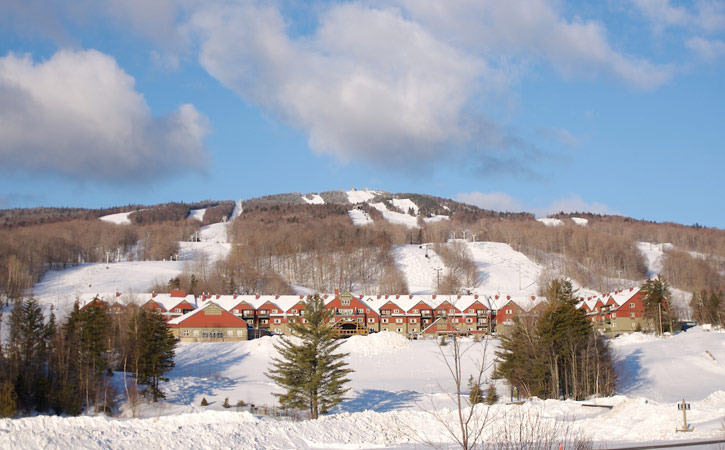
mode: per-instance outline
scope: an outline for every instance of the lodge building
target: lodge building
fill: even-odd
[[[537,316],[549,305],[544,297],[516,297],[496,295],[356,295],[336,290],[334,294],[321,294],[322,298],[331,314],[330,322],[340,336],[359,335],[382,331],[396,332],[411,338],[428,338],[452,333],[477,336],[510,333],[516,317]],[[173,332],[182,342],[207,341],[238,341],[269,334],[290,334],[289,324],[303,320],[306,296],[302,295],[215,295],[204,293],[198,297],[178,290],[167,293],[134,294],[133,301],[142,308],[153,309],[164,316]],[[640,289],[630,288],[594,297],[580,298],[577,306],[585,311],[594,326],[600,333],[611,335],[643,329],[650,329],[654,326],[645,318],[644,294]],[[105,296],[97,295],[85,299],[84,308],[93,303],[106,305],[111,312],[120,313],[123,309],[120,292]]]

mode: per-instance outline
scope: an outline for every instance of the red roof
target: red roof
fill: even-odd
[[[237,317],[215,304],[210,302],[203,309],[189,313],[187,318],[179,320],[175,326],[180,327],[197,327],[201,328],[208,327],[247,327],[247,322]],[[207,312],[212,305],[217,307],[221,312],[221,314],[207,314]]]
[[[170,297],[178,297],[182,298],[186,297],[186,291],[184,290],[170,290]]]

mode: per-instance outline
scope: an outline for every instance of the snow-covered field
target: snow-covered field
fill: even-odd
[[[15,420],[0,420],[0,448],[184,448],[307,449],[428,448],[423,441],[453,444],[440,423],[429,412],[436,410],[447,420],[455,420],[448,394],[453,386],[435,341],[408,341],[396,334],[383,332],[371,336],[350,338],[341,348],[351,355],[346,359],[353,369],[348,397],[333,413],[316,421],[293,422],[224,409],[221,405],[226,397],[233,406],[239,399],[259,405],[272,404],[275,387],[264,375],[274,354],[275,337],[236,343],[182,343],[177,350],[176,365],[163,387],[169,398],[160,404],[142,406],[139,418],[129,418],[132,411],[122,406],[123,418],[85,417],[67,418],[41,416]],[[602,447],[646,443],[723,437],[722,421],[725,414],[725,334],[696,329],[668,338],[657,338],[636,334],[615,339],[612,344],[619,357],[622,376],[619,395],[582,402],[549,400],[531,400],[522,405],[507,405],[508,388],[500,382],[497,389],[505,398],[489,412],[493,419],[486,431],[486,439],[494,439],[498,425],[514,414],[539,415],[555,427],[565,422],[581,430]],[[683,398],[692,404],[687,418],[695,430],[688,434],[674,432],[682,420],[675,403]],[[464,362],[464,374],[471,373],[481,352],[478,346]],[[492,357],[498,341],[488,342],[488,358]],[[612,405],[612,409],[585,407],[584,403]],[[208,407],[199,406],[202,396],[210,402]]]

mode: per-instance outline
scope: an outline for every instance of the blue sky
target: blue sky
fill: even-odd
[[[61,206],[104,207],[134,203],[249,198],[266,194],[370,187],[395,192],[418,192],[452,198],[498,210],[529,211],[541,215],[560,210],[612,213],[650,220],[725,227],[722,181],[725,163],[725,1],[642,0],[587,2],[532,0],[415,0],[355,2],[144,0],[2,0],[0,20],[0,207]]]

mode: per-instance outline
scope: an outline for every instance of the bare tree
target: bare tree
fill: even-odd
[[[469,394],[465,391],[471,377],[474,385],[481,386],[493,365],[492,361],[487,360],[488,341],[484,339],[479,341],[463,342],[456,333],[451,333],[448,345],[439,346],[440,355],[447,368],[455,389],[447,395],[455,403],[454,418],[439,409],[436,404],[432,402],[430,410],[425,408],[445,430],[447,435],[452,438],[461,449],[468,450],[484,447],[483,437],[485,429],[491,424],[491,406],[484,403],[472,403]],[[464,362],[471,360],[474,364],[474,373],[470,374],[464,373]],[[429,439],[425,438],[425,443],[433,447],[439,447]]]

